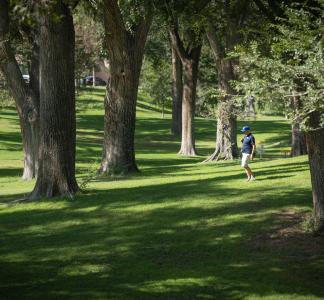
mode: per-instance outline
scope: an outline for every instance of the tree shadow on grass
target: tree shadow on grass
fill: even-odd
[[[1,293],[11,299],[18,299],[23,295],[33,299],[54,299],[60,296],[75,299],[84,298],[97,299],[243,299],[252,295],[262,297],[274,295],[324,296],[324,289],[321,280],[324,274],[321,261],[312,259],[303,262],[287,260],[284,252],[272,253],[271,249],[254,250],[245,241],[267,229],[274,223],[271,212],[293,206],[305,209],[311,201],[310,191],[301,188],[291,189],[271,196],[272,187],[265,190],[261,186],[255,190],[236,188],[229,190],[218,184],[214,177],[203,180],[194,180],[168,184],[90,192],[70,202],[64,202],[65,206],[59,209],[38,209],[3,212],[1,219],[1,245],[0,254],[10,258],[0,260]],[[201,196],[203,204],[197,205]],[[212,197],[215,201],[207,202]]]
[[[1,133],[0,131],[0,136],[1,144],[4,145],[12,146],[18,144],[17,147],[22,148],[21,143],[21,136],[20,132],[19,132]]]
[[[13,107],[8,107],[4,108],[0,108],[0,111],[1,115],[10,116],[17,116],[17,110]]]
[[[147,111],[152,111],[160,113],[162,113],[162,110],[161,109],[148,104],[145,103],[147,102],[141,101],[137,101],[137,108],[139,108],[143,109]],[[169,109],[165,109],[164,113],[166,114],[170,114],[172,112]]]
[[[281,137],[285,136],[290,137],[289,134],[291,131],[291,127],[289,123],[283,120],[282,121],[266,120],[260,121],[262,120],[258,120],[256,121],[248,121],[249,124],[252,129],[252,130],[255,135],[263,133],[278,133],[279,137]],[[240,128],[247,123],[244,121],[239,121],[238,124],[238,128]],[[243,134],[239,131],[238,132],[239,134]]]
[[[237,162],[227,161],[214,163],[204,164],[203,170],[199,168],[200,164],[192,163],[191,159],[183,158],[178,158],[174,159],[152,159],[152,161],[147,159],[139,160],[140,173],[130,174],[126,176],[107,176],[103,175],[93,176],[95,174],[88,172],[92,172],[99,167],[99,162],[92,163],[91,167],[85,166],[77,166],[78,177],[81,183],[90,174],[92,178],[88,182],[107,183],[107,188],[109,188],[109,183],[119,181],[128,181],[135,180],[139,182],[157,176],[162,179],[162,178],[179,177],[183,178],[195,176],[204,176],[208,178],[214,178],[223,182],[232,182],[230,181],[240,179],[245,183],[246,176],[243,168]],[[252,167],[258,182],[261,181],[268,181],[272,179],[281,179],[296,176],[296,172],[307,171],[309,168],[306,162],[290,162],[282,164],[264,167],[259,167],[259,164]]]
[[[99,89],[94,89],[91,87],[82,87],[80,90],[80,95],[81,97],[86,95],[91,97],[93,95],[100,96],[104,97],[106,92],[106,90],[105,88]],[[81,101],[83,100],[78,100]]]
[[[245,178],[245,174],[244,170],[237,161],[233,162],[230,161],[204,165],[204,168],[208,168],[206,172],[203,171],[204,169],[197,171],[200,165],[196,163],[200,161],[200,158],[183,159],[179,158],[177,159],[169,160],[163,159],[159,160],[151,159],[153,161],[139,160],[141,166],[143,166],[140,173],[136,178],[158,176],[195,176],[200,175],[213,176],[213,174],[223,181],[235,180],[236,179]],[[264,167],[252,166],[259,180],[267,180],[271,178],[283,178],[293,176],[298,172],[309,170],[307,163],[303,162],[292,162],[288,163]],[[229,170],[223,170],[224,166],[230,168]],[[226,173],[235,173],[227,176]],[[143,167],[147,165],[151,167]],[[212,172],[209,170],[212,169]]]
[[[150,118],[136,119],[136,153],[177,153],[180,147],[180,139],[170,134],[170,120],[153,117]],[[277,137],[272,137],[264,141],[265,144],[279,144],[265,150],[264,156],[269,156],[280,155],[280,147],[285,146],[289,146],[288,142],[290,139],[290,125],[283,122],[275,121],[256,121],[253,125],[256,133],[261,132],[265,132],[273,134],[278,133]],[[208,143],[215,140],[215,133],[216,127],[211,126],[211,120],[198,118],[196,121],[196,139],[201,143]],[[102,132],[103,130],[103,115],[86,115],[78,114],[77,128],[79,132],[90,128]],[[197,148],[199,154],[204,156],[212,153],[214,149],[210,147],[201,147],[198,143]],[[102,142],[97,143],[101,146]]]
[[[0,168],[0,177],[17,177],[17,176],[21,177],[23,172],[22,168]]]
[[[179,158],[167,160],[140,160],[140,164],[147,167],[135,180],[152,176],[182,176],[184,181],[123,188],[112,188],[107,181],[107,190],[90,190],[70,201],[59,199],[40,201],[39,206],[30,204],[23,208],[3,210],[0,215],[0,298],[5,299],[148,299],[241,299],[248,297],[285,296],[324,297],[324,288],[322,283],[324,258],[312,258],[308,260],[288,259],[284,249],[277,252],[269,248],[255,249],[246,242],[255,236],[267,232],[274,222],[273,211],[279,211],[288,207],[294,207],[304,210],[311,209],[311,193],[309,189],[288,187],[284,190],[251,183],[238,186],[238,179],[244,178],[243,171],[239,167],[228,174],[223,170],[219,175],[215,164],[215,172],[199,180],[186,180],[194,166],[188,166],[192,159]],[[298,171],[308,169],[306,163],[289,163],[276,166],[255,167],[259,181],[277,176],[288,178]],[[23,195],[2,195],[0,202],[5,203]],[[88,145],[81,154],[94,156],[97,152]],[[221,186],[225,182],[233,183],[231,188]],[[93,125],[98,127],[99,121],[93,117]],[[159,134],[158,142],[166,132],[162,130]],[[82,126],[87,126],[86,122],[81,122]],[[296,253],[303,250],[295,248]]]

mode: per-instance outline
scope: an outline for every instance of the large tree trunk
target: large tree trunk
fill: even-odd
[[[104,136],[102,160],[99,172],[110,174],[125,174],[138,171],[135,159],[135,148],[134,144],[136,113],[136,107],[139,79],[144,53],[145,44],[152,19],[152,14],[148,14],[140,18],[138,23],[132,32],[125,27],[121,13],[118,4],[117,0],[103,0],[104,22],[105,30],[107,39],[106,43],[109,56],[110,68],[110,76],[106,91],[105,102]]]
[[[132,58],[134,54],[128,53],[128,57],[127,62],[121,62],[111,59],[111,72],[109,81],[107,85],[105,100],[104,138],[103,154],[100,171],[102,173],[108,173],[112,175],[117,174],[125,174],[138,171],[135,159],[134,138],[135,132],[136,106],[139,77],[139,70],[133,67]]]
[[[8,1],[4,0],[0,0],[0,68],[6,79],[7,83],[15,102],[19,118],[22,138],[24,157],[24,169],[22,178],[25,180],[29,180],[37,176],[38,160],[38,137],[39,133],[38,128],[39,119],[38,114],[39,109],[38,94],[38,90],[35,76],[31,76],[32,83],[29,89],[23,78],[17,62],[10,44],[9,28]],[[37,67],[34,65],[37,64],[37,49],[33,47],[32,56],[32,68],[33,72],[37,72]]]
[[[205,161],[216,161],[220,159],[231,160],[238,157],[238,150],[236,142],[236,126],[237,128],[236,118],[233,114],[233,105],[226,101],[224,101],[220,103],[219,102],[217,124],[216,143],[215,152]]]
[[[311,130],[307,134],[307,143],[309,158],[310,169],[312,186],[313,200],[314,214],[315,226],[316,230],[323,233],[324,231],[324,165],[324,128],[319,128],[321,113],[317,111],[310,114],[310,124]]]
[[[201,44],[193,49],[190,59],[183,60],[183,88],[182,111],[182,125],[181,146],[179,154],[187,156],[193,156],[198,155],[195,148],[194,125],[195,110],[196,94],[196,90],[198,74],[198,68],[201,49]]]
[[[220,91],[223,95],[218,105],[217,130],[215,152],[205,161],[212,161],[222,159],[231,160],[238,157],[239,153],[237,145],[236,132],[236,115],[234,109],[233,95],[237,92],[231,87],[230,81],[236,78],[234,70],[235,61],[233,59],[226,57],[225,50],[217,37],[215,30],[211,26],[207,32],[207,36],[214,56],[218,71],[218,79]]]
[[[50,8],[46,15],[40,9],[40,36],[39,40],[40,48],[40,132],[39,166],[38,176],[35,187],[29,198],[36,199],[43,197],[47,197],[66,196],[71,197],[78,191],[78,187],[75,177],[75,144],[76,140],[75,115],[74,70],[74,28],[70,8],[63,1],[59,0]],[[52,15],[59,15],[61,18],[53,18]]]
[[[292,107],[294,111],[294,118],[292,122],[292,133],[291,156],[293,157],[301,155],[307,154],[307,150],[306,139],[305,133],[302,131],[301,126],[302,119],[301,115],[302,107],[302,103],[299,95],[298,94],[297,96],[298,90],[292,98]]]
[[[246,0],[241,1],[227,2],[223,8],[225,13],[224,18],[227,29],[224,33],[217,31],[212,22],[209,25],[206,32],[208,40],[212,50],[217,68],[218,72],[218,77],[219,89],[222,95],[218,108],[217,132],[215,152],[205,161],[211,161],[221,159],[226,159],[231,160],[237,158],[239,154],[236,135],[236,114],[234,110],[234,101],[233,96],[237,94],[235,90],[231,85],[231,81],[237,78],[234,68],[237,64],[237,60],[229,57],[228,53],[233,50],[236,44],[238,43],[242,36],[240,31],[246,19],[250,5],[250,1]]]
[[[181,60],[178,55],[176,51],[175,47],[171,42],[172,56],[172,126],[171,130],[172,134],[176,136],[180,136],[182,128],[182,102],[183,90],[182,69],[182,65]]]
[[[237,126],[236,116],[235,112],[234,107],[233,95],[235,95],[235,90],[231,86],[229,82],[235,78],[233,67],[233,61],[228,58],[222,58],[218,65],[218,69],[219,89],[223,95],[218,105],[217,128],[216,139],[215,152],[205,161],[216,161],[220,159],[232,160],[238,157],[239,155],[237,144],[236,130]]]

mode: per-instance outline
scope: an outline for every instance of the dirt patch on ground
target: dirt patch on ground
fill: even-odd
[[[274,224],[271,229],[256,236],[248,242],[252,246],[253,250],[262,252],[265,251],[273,251],[294,259],[313,259],[322,256],[324,257],[324,236],[319,236],[306,231],[303,225],[309,216],[309,213],[302,213],[291,210],[284,210],[273,215],[274,220]]]

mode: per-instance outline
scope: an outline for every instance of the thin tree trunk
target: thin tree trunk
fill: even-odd
[[[78,79],[75,79],[75,94],[78,95],[79,93],[79,89],[80,87],[78,83]]]
[[[32,53],[32,63],[31,67],[33,71],[31,75],[31,86],[29,89],[23,78],[12,49],[10,45],[9,26],[9,16],[8,12],[9,6],[7,0],[0,0],[0,68],[5,77],[12,95],[13,95],[19,118],[22,140],[24,156],[24,167],[22,179],[29,180],[36,177],[38,164],[37,165],[38,157],[38,125],[39,119],[38,115],[39,107],[37,86],[36,82],[39,78],[35,78],[34,74],[37,70],[36,66],[37,62],[37,48],[34,47]]]
[[[22,178],[24,180],[30,180],[37,177],[39,164],[38,166],[38,150],[39,128],[39,124],[38,119],[31,117],[26,121],[20,122],[21,126],[22,140],[23,144],[24,158],[24,168]]]
[[[243,115],[245,117],[250,117],[252,116],[255,121],[256,119],[256,115],[255,102],[254,97],[250,95],[250,96],[245,97],[245,109]]]
[[[171,42],[179,57],[181,59],[183,76],[182,110],[182,121],[181,147],[178,154],[186,156],[196,156],[197,154],[195,147],[194,125],[196,94],[197,81],[198,77],[198,68],[202,45],[200,41],[197,42],[197,36],[193,35],[192,33],[188,35],[188,47],[185,49],[183,42],[180,38],[178,28],[177,20],[175,20],[170,31]]]
[[[319,128],[321,113],[317,111],[310,114],[310,124],[311,130],[307,134],[307,143],[311,176],[313,199],[314,216],[315,224],[315,229],[319,232],[324,233],[324,167],[324,128]]]
[[[291,154],[290,152],[291,157],[294,157],[307,154],[306,136],[304,132],[301,129],[301,122],[300,118],[297,118],[293,121],[292,126],[292,132],[291,137],[292,135],[292,139]]]
[[[95,66],[93,66],[92,73],[93,81],[92,86],[95,87],[96,86],[95,77],[96,73],[95,72]]]
[[[175,47],[171,42],[172,56],[172,126],[171,131],[173,135],[177,136],[181,136],[182,124],[182,101],[183,92],[182,69],[182,65],[181,60],[178,55],[176,51]]]
[[[136,107],[139,79],[144,53],[144,49],[147,36],[152,20],[152,14],[141,17],[133,32],[131,32],[125,27],[121,13],[118,4],[117,0],[103,0],[104,22],[105,30],[107,39],[106,43],[109,56],[110,68],[110,77],[106,88],[105,105],[104,132],[103,152],[101,164],[99,172],[109,174],[125,174],[138,171],[135,159],[135,148],[134,144],[136,113]]]
[[[39,168],[36,184],[32,193],[30,194],[29,199],[37,199],[43,197],[47,197],[66,196],[71,197],[78,191],[78,187],[75,177],[75,136],[76,132],[75,123],[75,104],[74,81],[74,32],[73,21],[70,9],[63,1],[60,0],[51,6],[49,13],[45,15],[40,10],[40,76],[41,80],[40,85],[40,135]],[[51,15],[59,15],[60,19],[52,18]]]
[[[302,119],[301,115],[302,107],[302,103],[300,99],[300,96],[294,95],[292,98],[292,104],[294,112],[294,118],[292,122],[292,133],[291,137],[292,137],[291,151],[290,155],[293,157],[301,155],[307,154],[307,150],[306,139],[305,133],[302,131],[301,126]]]
[[[201,49],[201,44],[195,48],[194,53],[191,58],[183,62],[183,88],[182,111],[182,125],[181,146],[179,154],[187,156],[196,156],[197,154],[195,147],[194,126],[195,109],[197,80],[198,76],[198,69],[200,53]]]
[[[162,107],[161,111],[162,117],[164,120],[165,114],[165,106],[164,99],[162,99],[162,104],[161,102]]]
[[[39,116],[40,98],[39,100],[40,95],[39,93],[40,89],[39,84],[39,49],[38,32],[33,32],[32,45],[31,62],[29,71],[30,79],[29,84],[29,88],[31,91],[31,102],[33,103],[34,111],[33,113],[29,115],[28,120],[30,125],[31,131],[31,140],[29,151],[30,155],[31,153],[32,163],[33,177],[37,178],[39,163],[38,157],[39,155],[38,150],[39,152],[39,137],[40,131]]]

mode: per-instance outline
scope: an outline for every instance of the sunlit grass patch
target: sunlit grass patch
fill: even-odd
[[[215,142],[215,120],[196,119],[198,151],[203,155],[193,158],[177,156],[180,140],[170,135],[171,117],[167,114],[163,120],[157,107],[140,99],[136,131],[136,159],[141,172],[137,175],[114,177],[97,175],[101,153],[103,129],[103,98],[106,91],[102,88],[94,89],[88,88],[78,97],[77,136],[77,181],[86,183],[83,190],[73,199],[55,199],[26,203],[13,202],[29,194],[36,181],[24,182],[20,179],[23,163],[18,121],[14,110],[1,110],[0,126],[0,299],[173,299],[320,299],[324,298],[324,254],[308,255],[309,250],[300,246],[301,236],[279,237],[275,229],[278,224],[285,226],[279,217],[288,211],[292,215],[310,213],[313,205],[307,156],[283,159],[280,148],[289,144],[290,124],[277,117],[260,118],[249,122],[255,133],[256,138],[267,145],[264,158],[257,157],[251,164],[258,180],[247,183],[239,160],[200,164],[213,149]],[[308,238],[310,247],[320,248],[322,241]],[[238,130],[247,122],[239,121]],[[279,247],[284,240],[285,247]]]

